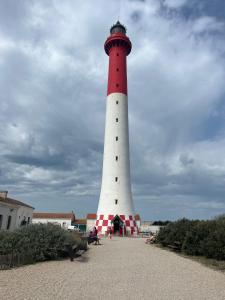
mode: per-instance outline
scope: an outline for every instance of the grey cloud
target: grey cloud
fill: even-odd
[[[182,154],[180,156],[180,160],[183,165],[186,166],[190,164],[193,164],[194,163],[194,159],[187,156],[188,155]]]
[[[4,42],[0,48],[0,64],[3,71],[0,75],[0,171],[0,189],[8,189],[11,195],[32,204],[39,210],[47,210],[64,211],[74,209],[77,215],[84,215],[88,212],[95,212],[100,191],[105,111],[105,102],[107,79],[107,57],[104,53],[103,43],[118,15],[118,6],[115,1],[100,1],[93,11],[91,2],[71,1],[64,3],[52,1],[3,1],[0,5],[0,41]],[[119,8],[121,21],[128,27],[128,33],[133,44],[133,50],[128,60],[131,167],[135,203],[137,211],[145,218],[160,219],[172,219],[183,216],[204,218],[217,214],[223,207],[225,163],[222,158],[225,148],[223,112],[225,64],[223,56],[224,42],[213,30],[202,35],[196,32],[197,21],[203,16],[207,16],[207,11],[201,10],[201,14],[185,19],[183,15],[184,7],[180,8],[179,12],[166,15],[158,1],[148,1],[124,1]],[[216,111],[221,121],[212,121]],[[212,20],[217,25],[217,13]],[[215,148],[220,150],[214,157]],[[195,9],[190,6],[193,15]]]

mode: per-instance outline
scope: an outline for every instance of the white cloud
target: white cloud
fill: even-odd
[[[207,16],[202,16],[204,17],[199,17],[193,24],[193,31],[197,33],[210,32],[210,31],[223,32],[225,28],[225,26],[224,22],[218,21],[216,18]]]

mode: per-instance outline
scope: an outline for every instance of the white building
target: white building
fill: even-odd
[[[163,227],[165,226],[153,225],[153,222],[149,221],[143,221],[141,224],[139,231],[143,233],[156,233],[154,234],[158,233],[161,227]]]
[[[139,231],[141,224],[141,219],[139,214],[136,214],[135,217],[136,225],[138,229],[138,231]]]
[[[33,214],[33,218],[32,223],[36,223],[40,224],[41,223],[45,224],[50,223],[57,225],[59,225],[64,228],[67,229],[69,225],[70,227],[75,221],[75,215],[73,212],[69,213],[57,213],[39,212],[34,212]]]
[[[87,214],[86,223],[87,221],[86,225],[87,223],[86,227],[86,231],[89,232],[92,230],[93,230],[94,227],[96,222],[97,214],[92,213],[88,213],[90,214]]]
[[[22,202],[8,197],[8,193],[9,192],[5,191],[4,192],[0,192],[0,230],[13,230],[21,226],[30,224],[32,221],[33,212],[34,208]]]

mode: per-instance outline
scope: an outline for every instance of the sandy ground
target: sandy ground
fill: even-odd
[[[145,244],[143,239],[121,238],[113,238],[113,240],[103,239],[101,246],[90,246],[90,249],[83,257],[71,262],[69,260],[63,261],[40,263],[15,269],[0,272],[0,299],[28,299],[37,300],[66,299],[152,299],[181,299],[196,300],[200,299],[219,300],[225,299],[225,274],[218,272],[208,268],[194,261],[179,256],[174,253]]]

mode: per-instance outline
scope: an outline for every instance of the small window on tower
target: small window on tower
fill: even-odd
[[[118,122],[118,118],[116,118],[116,122]]]
[[[119,101],[116,101],[117,106],[119,103]]]
[[[117,53],[117,56],[119,56],[119,53]]]
[[[116,141],[118,141],[118,136],[116,136]]]
[[[115,199],[115,203],[117,206],[118,202],[118,199]]]
[[[119,87],[119,84],[116,84],[116,87]]]
[[[115,177],[115,181],[118,182],[118,177]]]
[[[114,157],[116,158],[116,161],[118,161],[118,156]]]
[[[118,73],[119,69],[119,68],[117,68],[116,70]]]

